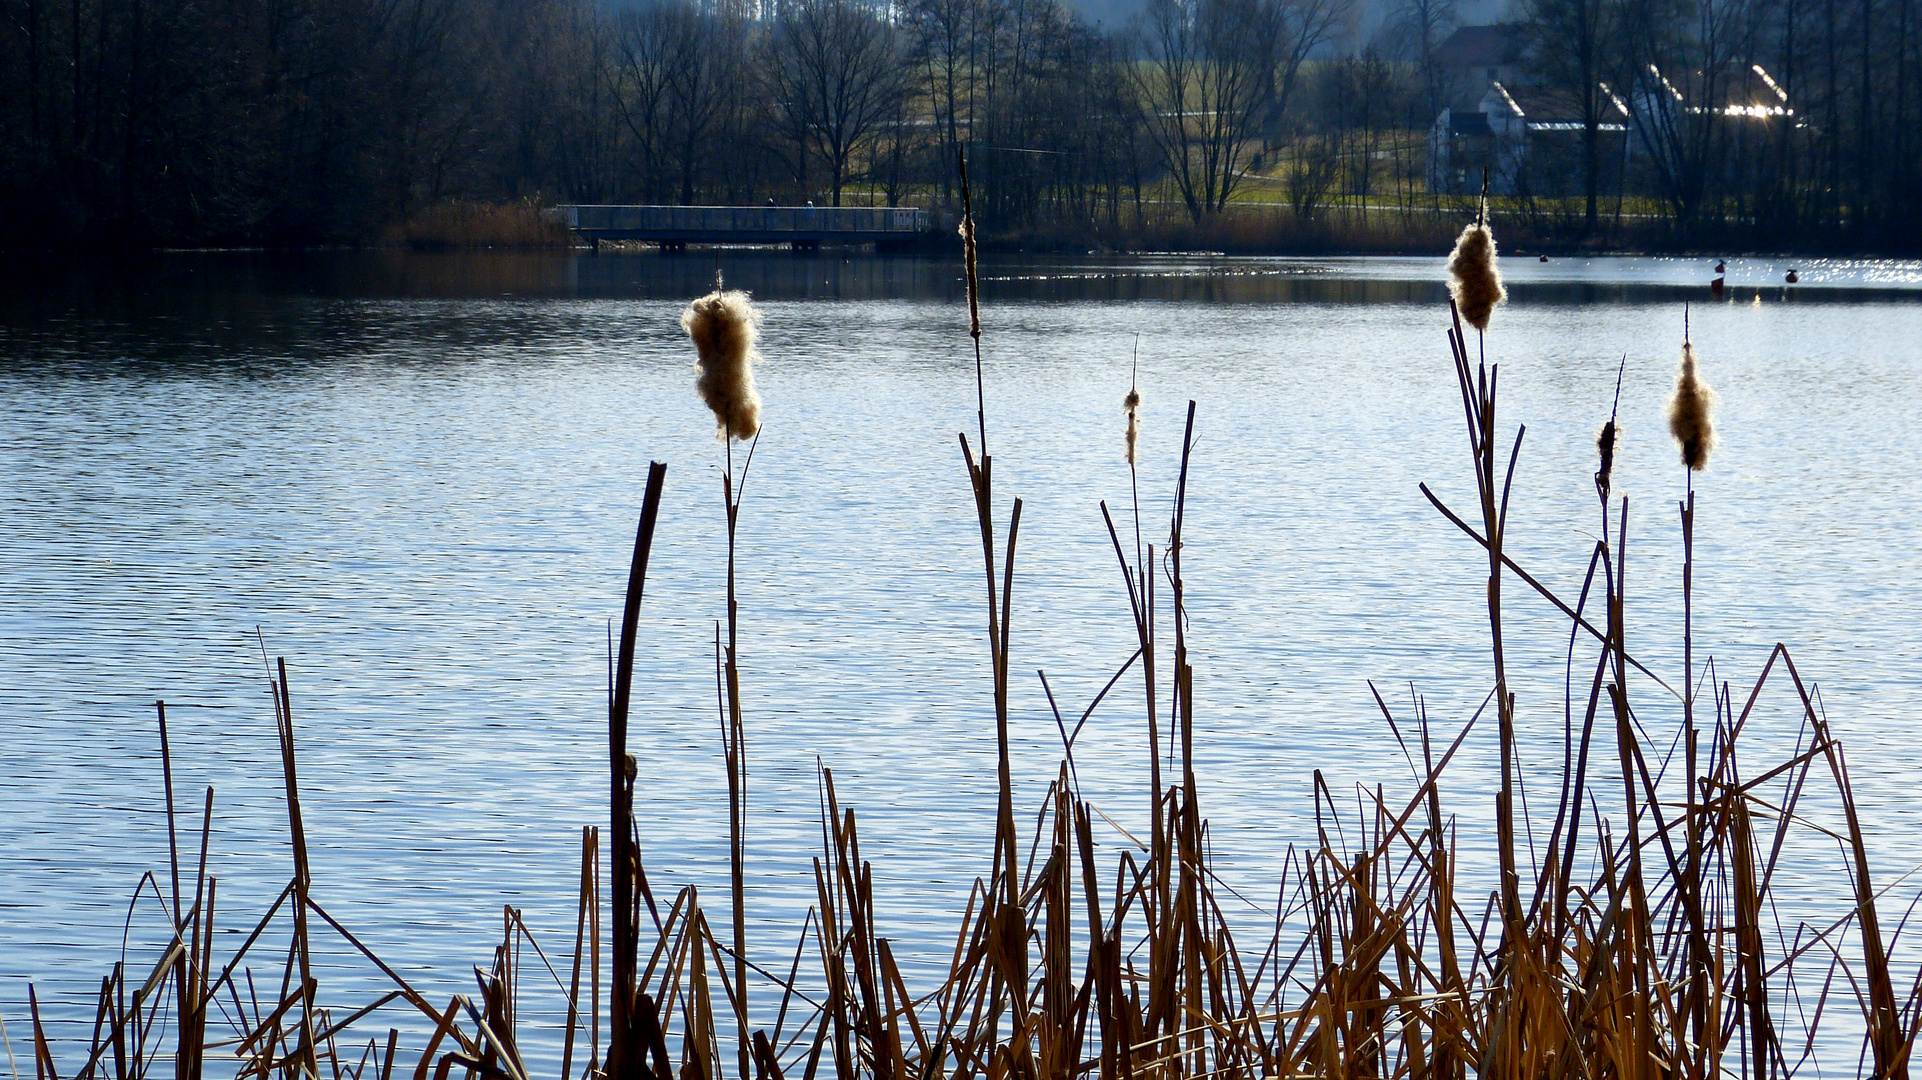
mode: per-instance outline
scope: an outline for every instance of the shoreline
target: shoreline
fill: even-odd
[[[959,242],[938,234],[925,243],[880,247],[872,243],[841,246],[825,245],[813,251],[794,251],[785,244],[687,244],[678,252],[664,251],[659,243],[639,241],[605,246],[598,252],[590,244],[558,245],[479,244],[467,245],[425,245],[402,243],[271,245],[233,244],[66,248],[41,246],[0,248],[0,253],[15,256],[37,256],[77,263],[160,256],[397,254],[408,255],[468,255],[477,254],[579,256],[691,255],[730,252],[820,258],[828,256],[915,259],[949,257],[959,250]],[[1437,256],[1435,247],[1415,243],[1388,245],[1230,245],[1149,243],[1126,245],[1005,234],[983,237],[978,248],[984,254],[1045,256],[1068,255],[1258,258],[1419,258]],[[1749,248],[1690,245],[1637,247],[1617,246],[1586,247],[1536,242],[1504,244],[1499,256],[1505,259],[1547,256],[1562,259],[1694,258],[1922,263],[1922,252],[1895,253],[1839,248]]]

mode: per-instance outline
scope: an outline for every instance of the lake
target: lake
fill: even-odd
[[[646,863],[657,888],[697,882],[715,913],[726,907],[726,804],[714,686],[715,621],[724,615],[723,449],[697,396],[679,309],[721,275],[762,307],[765,419],[740,518],[741,669],[749,754],[750,950],[785,963],[814,889],[809,857],[819,849],[817,762],[860,816],[882,921],[917,986],[932,987],[970,883],[989,869],[996,761],[977,524],[956,433],[975,439],[977,403],[964,288],[953,260],[721,251],[674,256],[179,253],[115,264],[14,262],[0,301],[0,1017],[23,1057],[27,981],[35,982],[63,1070],[83,1056],[100,978],[119,957],[137,879],[168,864],[154,700],[166,699],[184,850],[196,848],[204,788],[216,788],[208,866],[220,879],[218,963],[288,881],[291,859],[266,659],[288,659],[315,896],[432,999],[474,990],[470,964],[490,965],[505,903],[520,908],[552,957],[571,953],[582,825],[606,825],[606,666],[649,460],[669,465],[639,639],[633,732]],[[1223,879],[1271,909],[1287,844],[1313,840],[1312,771],[1349,799],[1360,785],[1413,786],[1368,685],[1403,711],[1418,693],[1441,731],[1454,732],[1490,691],[1483,553],[1422,498],[1419,482],[1469,517],[1475,492],[1448,346],[1443,259],[1091,257],[984,258],[984,389],[1001,529],[1012,497],[1024,499],[1013,603],[1012,733],[1017,803],[1026,831],[1062,756],[1039,668],[1071,723],[1133,650],[1133,628],[1099,504],[1134,529],[1120,400],[1135,378],[1145,398],[1138,495],[1144,539],[1164,540],[1188,400],[1197,402],[1185,553],[1202,794]],[[1500,377],[1503,444],[1526,423],[1507,542],[1517,562],[1572,599],[1599,531],[1593,442],[1622,378],[1617,489],[1630,497],[1630,648],[1680,685],[1680,463],[1663,421],[1685,321],[1719,400],[1720,449],[1697,483],[1694,640],[1740,696],[1777,642],[1787,642],[1848,751],[1878,881],[1922,864],[1913,776],[1922,763],[1922,263],[1732,260],[1726,297],[1709,297],[1712,259],[1503,260],[1512,293],[1485,342]],[[1508,635],[1523,752],[1548,788],[1561,751],[1566,623],[1511,578]],[[1145,828],[1147,753],[1137,679],[1094,712],[1074,749],[1083,794],[1128,829]],[[1484,873],[1497,752],[1482,728],[1447,775],[1468,861]],[[1752,721],[1752,763],[1793,745],[1802,717],[1778,689]],[[351,1008],[382,988],[378,974],[344,953],[324,959],[323,1000]],[[552,988],[524,1013],[524,1045],[553,1072]],[[1789,908],[1832,909],[1841,879],[1813,874],[1784,881]],[[134,968],[153,963],[163,919],[143,901],[125,948]],[[1679,708],[1632,682],[1646,729],[1672,738]]]

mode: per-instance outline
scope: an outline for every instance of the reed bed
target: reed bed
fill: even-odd
[[[286,888],[235,950],[215,956],[216,880],[205,865],[212,792],[183,878],[163,706],[159,711],[171,854],[168,877],[141,880],[164,900],[173,941],[154,968],[105,975],[85,1060],[56,1061],[34,1003],[31,1038],[36,1080],[222,1075],[253,1077],[695,1080],[1161,1080],[1780,1077],[1818,1070],[1817,1046],[1856,1045],[1860,1076],[1905,1077],[1922,1018],[1922,995],[1891,958],[1905,915],[1890,924],[1872,874],[1842,748],[1785,645],[1739,691],[1687,645],[1684,677],[1672,686],[1631,652],[1625,607],[1630,505],[1607,484],[1614,443],[1611,411],[1597,477],[1599,533],[1578,597],[1558,596],[1504,549],[1510,488],[1526,430],[1497,423],[1498,369],[1478,358],[1456,313],[1446,329],[1478,504],[1463,514],[1421,489],[1487,575],[1488,690],[1483,709],[1453,727],[1375,695],[1385,730],[1416,770],[1411,787],[1338,793],[1314,772],[1315,827],[1278,865],[1279,905],[1256,933],[1227,913],[1240,899],[1219,879],[1196,766],[1197,712],[1186,631],[1183,529],[1199,409],[1189,402],[1166,530],[1145,543],[1139,502],[1118,515],[1101,506],[1137,646],[1080,719],[1113,692],[1139,700],[1149,826],[1137,837],[1080,795],[1074,769],[1075,709],[1055,704],[1064,752],[1039,814],[1016,813],[1008,742],[1011,615],[1022,501],[998,498],[985,402],[959,446],[978,515],[998,770],[996,827],[954,931],[944,978],[925,986],[904,979],[861,845],[859,817],[824,767],[814,902],[783,941],[748,941],[741,916],[748,812],[735,602],[716,648],[717,711],[728,759],[732,890],[714,916],[695,887],[660,892],[648,881],[633,809],[641,771],[630,749],[636,642],[666,466],[649,466],[609,691],[609,833],[584,827],[574,940],[543,945],[510,906],[491,962],[474,968],[475,993],[428,1001],[311,896],[297,776],[294,699],[283,660],[272,675],[294,865]],[[1508,675],[1504,613],[1512,603],[1547,604],[1565,619],[1571,675],[1560,767],[1528,785]],[[1492,815],[1499,874],[1491,890],[1463,871],[1463,801],[1485,798],[1446,781],[1470,740],[1493,740],[1503,762]],[[390,991],[347,1012],[318,1006],[312,943],[333,935],[389,979]],[[566,1017],[560,1061],[529,1063],[517,1033],[523,993],[561,993]],[[1834,920],[1812,925],[1783,917],[1776,886],[1788,873],[1825,875],[1834,890]],[[1759,709],[1787,706],[1802,718],[1792,752],[1752,762],[1743,739]],[[376,1026],[395,1009],[417,1012],[424,1043]],[[724,493],[731,548],[742,497],[730,462]],[[978,363],[982,321],[969,251],[970,325]],[[1685,557],[1692,564],[1693,489],[1680,507]],[[1118,855],[1096,856],[1097,827],[1123,837]],[[1134,470],[1137,431],[1114,432]],[[1811,839],[1834,858],[1808,863]]]
[[[387,243],[423,250],[440,250],[486,248],[531,249],[570,249],[581,246],[570,230],[548,216],[541,201],[532,198],[506,203],[445,202],[422,209],[388,231]]]

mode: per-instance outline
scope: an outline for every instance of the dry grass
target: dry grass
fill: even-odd
[[[740,920],[746,806],[731,795],[734,946],[724,944],[691,886],[659,904],[641,864],[633,814],[635,764],[625,751],[637,625],[666,467],[651,467],[630,575],[609,713],[612,865],[601,867],[599,831],[586,829],[564,1048],[556,1076],[763,1080],[1260,1080],[1264,1078],[1773,1078],[1808,1069],[1816,1045],[1858,1040],[1863,1075],[1905,1076],[1922,1015],[1914,985],[1897,982],[1842,752],[1784,646],[1742,694],[1710,678],[1712,702],[1697,702],[1693,645],[1686,628],[1685,691],[1674,692],[1629,651],[1624,602],[1627,503],[1606,501],[1581,596],[1571,605],[1506,554],[1503,531],[1521,430],[1510,441],[1496,423],[1496,371],[1472,360],[1458,319],[1449,334],[1479,505],[1465,518],[1422,489],[1488,570],[1489,707],[1451,732],[1375,700],[1418,775],[1410,791],[1362,790],[1351,805],[1314,776],[1318,828],[1280,861],[1283,901],[1269,931],[1245,941],[1225,915],[1198,793],[1195,684],[1185,634],[1182,536],[1197,409],[1190,403],[1165,547],[1136,544],[1132,560],[1103,505],[1138,644],[1108,688],[1136,673],[1147,745],[1153,797],[1147,835],[1101,866],[1092,839],[1098,809],[1078,798],[1066,722],[1063,759],[1033,833],[1024,836],[1014,812],[1007,737],[1010,615],[1021,501],[999,530],[984,408],[978,446],[959,440],[980,521],[997,737],[999,803],[991,855],[955,922],[953,956],[939,984],[911,988],[896,961],[854,813],[823,770],[823,835],[813,909],[795,913],[794,966],[748,966]],[[58,1072],[36,1012],[33,1037],[37,1076],[134,1077],[165,1052],[196,1078],[210,1049],[236,1056],[246,1077],[531,1077],[516,1037],[521,946],[535,942],[511,907],[478,997],[429,1003],[309,897],[285,664],[274,682],[296,869],[280,899],[231,955],[213,956],[213,880],[202,871],[175,910],[176,944],[145,977],[117,969],[103,984],[89,1062]],[[1562,611],[1571,640],[1570,722],[1558,771],[1533,789],[1558,793],[1531,818],[1516,801],[1525,781],[1505,654],[1504,607],[1517,589]],[[419,1011],[436,1034],[400,1056],[397,1033],[372,1034],[316,1006],[309,940],[336,933],[392,978],[391,1002]],[[1503,759],[1492,838],[1501,866],[1496,888],[1483,895],[1460,872],[1463,827],[1443,792],[1456,753],[1491,724]],[[1753,764],[1737,748],[1764,699],[1785,701],[1804,723],[1792,753]],[[1825,925],[1787,924],[1775,903],[1775,882],[1790,875],[1832,883],[1837,917]],[[721,719],[734,783],[743,739],[731,598]],[[281,994],[243,1005],[251,955],[288,974]],[[1630,693],[1680,707],[1673,740],[1649,733]],[[602,1012],[602,875],[612,884],[606,1012]],[[206,1004],[224,993],[245,1021],[213,1033]],[[1811,835],[1832,841],[1833,863],[1790,855]],[[1683,504],[1686,612],[1694,508]],[[803,952],[819,958],[820,983],[797,983]],[[169,1030],[150,1019],[165,1001],[182,1020]],[[749,970],[765,1004],[747,1010]]]
[[[532,249],[571,249],[581,246],[570,230],[545,216],[544,208],[534,199],[510,203],[481,203],[459,202],[442,203],[416,213],[390,231],[387,242],[424,250],[495,248]]]

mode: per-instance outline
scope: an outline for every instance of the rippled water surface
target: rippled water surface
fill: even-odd
[[[921,984],[944,962],[967,885],[989,865],[995,763],[978,534],[955,433],[976,430],[975,374],[959,277],[950,261],[727,253],[666,257],[181,254],[127,266],[12,267],[0,305],[0,1009],[19,1055],[30,979],[73,1067],[140,875],[169,863],[153,702],[167,700],[185,862],[196,860],[204,789],[215,788],[208,866],[219,878],[217,962],[286,884],[291,860],[264,656],[288,658],[316,897],[433,999],[469,991],[514,904],[558,959],[571,952],[582,825],[606,823],[605,661],[649,459],[669,474],[641,626],[633,740],[649,876],[725,901],[726,808],[714,695],[714,621],[723,615],[722,449],[696,396],[678,309],[722,272],[762,301],[766,417],[740,522],[741,659],[750,756],[751,944],[784,958],[813,892],[818,760],[859,813],[886,932]],[[1474,499],[1437,260],[1093,258],[985,262],[984,380],[999,507],[1024,499],[1013,611],[1015,769],[1020,806],[1036,807],[1061,755],[1039,668],[1072,720],[1133,650],[1133,632],[1099,504],[1134,530],[1120,408],[1137,346],[1144,411],[1140,503],[1144,538],[1163,538],[1187,401],[1197,402],[1186,551],[1203,795],[1223,876],[1258,904],[1272,903],[1286,844],[1311,838],[1313,769],[1338,792],[1409,778],[1367,684],[1401,707],[1414,691],[1451,732],[1489,692],[1484,555],[1422,499],[1419,481],[1465,513]],[[1511,297],[1486,344],[1500,375],[1502,425],[1527,424],[1508,539],[1518,561],[1572,597],[1598,529],[1592,443],[1622,374],[1620,487],[1630,495],[1630,645],[1679,683],[1681,470],[1663,424],[1687,304],[1705,374],[1720,393],[1721,449],[1698,483],[1695,641],[1740,692],[1778,641],[1789,643],[1849,752],[1879,878],[1922,864],[1915,784],[1922,695],[1922,266],[1896,263],[1809,263],[1731,262],[1727,297],[1710,300],[1708,260],[1510,260]],[[1508,615],[1526,755],[1559,762],[1566,628],[1512,582]],[[1129,829],[1145,822],[1147,742],[1134,683],[1090,718],[1074,754],[1083,792]],[[1497,766],[1491,729],[1449,773],[1472,862]],[[322,994],[338,1007],[364,1003],[379,977],[343,952],[328,957]],[[1782,696],[1757,711],[1757,754],[1792,743],[1800,716]],[[149,903],[135,917],[127,955],[150,965],[160,922]],[[1642,683],[1643,724],[1672,736],[1676,710]],[[1837,882],[1784,882],[1816,908]]]

